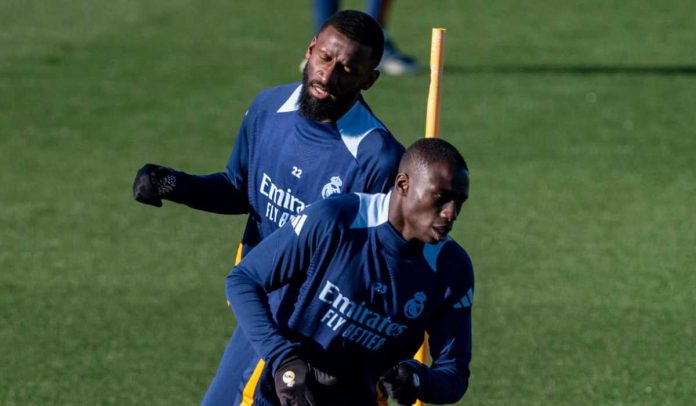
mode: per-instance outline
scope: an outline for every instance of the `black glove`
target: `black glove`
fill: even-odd
[[[161,198],[168,196],[172,192],[176,186],[176,177],[175,173],[172,169],[153,164],[145,164],[137,173],[133,185],[133,195],[136,201],[158,207],[162,206]]]
[[[380,379],[381,384],[389,398],[391,398],[396,401],[398,405],[413,405],[418,398],[420,389],[420,377],[415,366],[407,362],[401,362],[387,371]]]
[[[323,406],[316,402],[312,390],[317,385],[334,385],[336,382],[336,378],[323,372],[311,367],[308,363],[296,356],[290,356],[279,366],[274,376],[275,389],[281,406]]]

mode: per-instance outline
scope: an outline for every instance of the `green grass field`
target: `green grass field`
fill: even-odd
[[[472,193],[453,235],[473,256],[477,277],[471,386],[461,405],[689,405],[696,397],[696,57],[696,5],[689,0],[581,1],[397,1],[390,30],[402,48],[427,61],[431,27],[448,28],[441,134],[461,148],[472,170]],[[0,3],[0,379],[0,405],[198,404],[210,381],[235,320],[225,305],[224,284],[244,222],[242,217],[216,216],[168,203],[161,210],[134,203],[130,191],[133,174],[144,162],[156,162],[199,174],[222,171],[245,108],[259,89],[300,79],[297,66],[311,35],[309,2],[88,0],[5,0]],[[428,74],[404,78],[383,77],[366,95],[373,108],[405,145],[422,136]],[[349,1],[344,5],[359,9],[363,2]]]

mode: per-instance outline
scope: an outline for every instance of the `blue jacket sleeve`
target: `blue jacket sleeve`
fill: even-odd
[[[291,283],[302,283],[306,278],[306,273],[312,257],[320,240],[330,233],[327,223],[315,221],[312,211],[314,207],[310,206],[301,214],[265,239],[240,262],[227,276],[226,293],[239,325],[243,330],[255,350],[275,372],[280,363],[299,345],[290,341],[282,335],[281,331],[274,318],[268,303],[268,294],[273,291]]]
[[[251,123],[253,120],[249,111],[248,111],[239,130],[233,150],[228,160],[225,172],[215,173],[207,175],[193,175],[178,171],[175,173],[177,186],[166,199],[200,210],[222,214],[242,214],[250,212],[250,206],[248,200],[248,167],[252,127]]]
[[[426,403],[440,404],[447,403],[455,403],[461,399],[468,387],[468,381],[470,373],[469,366],[472,351],[471,312],[473,297],[473,269],[468,255],[461,250],[463,255],[448,259],[458,266],[453,276],[465,282],[453,290],[454,294],[438,316],[434,317],[427,329],[429,336],[429,345],[433,362],[429,367],[414,360],[407,361],[418,370],[421,381],[420,400]]]

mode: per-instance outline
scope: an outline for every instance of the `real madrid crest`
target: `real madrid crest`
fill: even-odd
[[[330,178],[330,182],[325,185],[322,189],[322,198],[326,198],[334,194],[341,193],[341,188],[343,184],[342,179],[338,176],[334,176]]]
[[[426,294],[421,291],[415,293],[413,298],[406,302],[404,309],[404,313],[407,318],[414,319],[420,316],[423,311],[425,306]]]

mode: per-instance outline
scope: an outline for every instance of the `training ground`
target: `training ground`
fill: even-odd
[[[474,336],[471,387],[460,405],[689,405],[696,399],[696,157],[696,5],[692,0],[443,1],[397,0],[390,31],[400,48],[427,62],[431,27],[447,27],[440,134],[460,148],[471,167],[472,192],[452,235],[470,252],[475,265]],[[243,217],[213,215],[166,203],[161,210],[133,202],[130,187],[137,168],[150,161],[197,173],[222,171],[246,107],[259,89],[300,79],[297,68],[311,35],[310,1],[76,0],[3,0],[0,11],[0,405],[197,405],[212,377],[235,320],[225,304],[224,285],[244,223]],[[382,77],[366,96],[373,109],[405,145],[422,136],[429,76],[425,73],[405,78]],[[349,1],[344,5],[360,9],[363,1]]]

